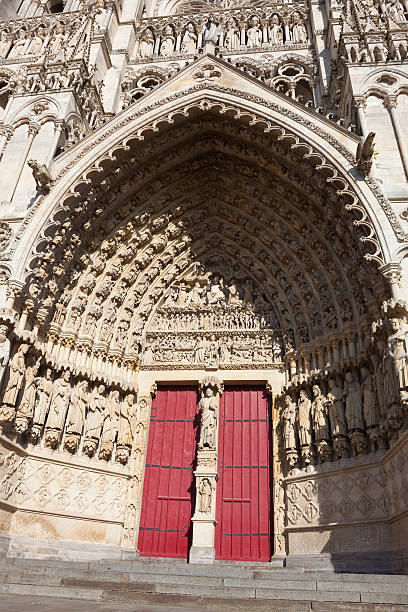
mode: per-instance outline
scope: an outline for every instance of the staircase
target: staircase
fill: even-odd
[[[373,611],[408,611],[408,575],[349,574],[274,567],[268,564],[236,564],[220,563],[212,567],[145,559],[130,561],[104,562],[73,562],[19,558],[0,558],[0,593],[57,597],[78,600],[156,604],[177,606],[192,610],[196,608],[208,610],[265,610],[276,612],[283,610],[293,612],[309,610],[324,611],[344,610]]]

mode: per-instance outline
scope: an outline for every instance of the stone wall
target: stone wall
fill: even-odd
[[[102,545],[119,546],[121,541],[127,488],[129,476],[125,468],[118,464],[108,468],[105,462],[78,457],[73,464],[72,457],[67,453],[55,453],[46,448],[24,449],[2,436],[0,440],[0,534],[11,538],[10,554],[22,554],[29,549],[33,552],[40,550],[44,541],[59,541],[88,543]]]
[[[406,429],[388,451],[383,451],[341,460],[334,464],[326,464],[310,467],[305,470],[297,470],[285,479],[287,521],[285,531],[287,542],[289,563],[317,564],[315,555],[319,555],[319,564],[341,569],[347,562],[350,569],[354,557],[356,565],[373,564],[382,568],[404,569],[408,552],[407,539],[402,536],[408,529],[408,503],[406,466],[408,459],[408,433]]]

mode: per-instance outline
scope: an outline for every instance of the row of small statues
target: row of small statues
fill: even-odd
[[[312,385],[311,399],[306,389],[286,395],[281,416],[282,426],[282,442],[288,464],[291,468],[298,464],[301,458],[305,466],[311,462],[315,450],[321,461],[332,461],[333,451],[339,459],[348,455],[350,441],[352,453],[357,454],[387,447],[387,439],[394,436],[402,424],[402,410],[396,395],[397,383],[397,376],[391,362],[378,360],[378,368],[372,375],[368,363],[360,368],[351,368],[345,371],[344,376],[332,374],[325,383],[328,392],[322,393],[323,382]]]
[[[259,331],[265,329],[276,329],[278,326],[277,318],[274,312],[262,314],[253,313],[242,310],[235,312],[206,312],[178,314],[174,313],[157,314],[150,329],[160,331],[189,331],[210,330],[216,329],[223,330],[252,330]]]
[[[141,33],[138,54],[141,59],[150,59],[155,52],[160,56],[165,57],[170,56],[177,52],[188,54],[194,54],[207,43],[222,46],[229,51],[238,50],[243,46],[249,49],[262,47],[263,44],[276,45],[282,45],[285,41],[294,44],[303,44],[308,42],[307,30],[303,18],[299,12],[295,12],[292,16],[292,23],[285,23],[279,15],[275,14],[267,21],[261,21],[259,17],[253,16],[244,27],[232,18],[223,24],[219,24],[209,19],[201,29],[192,22],[187,23],[182,33],[178,33],[176,27],[170,23],[166,25],[161,34],[156,34],[153,28],[148,27]]]
[[[15,34],[6,30],[0,31],[0,59],[11,59],[29,56],[40,56],[46,53],[51,56],[52,55],[58,54],[68,47],[74,47],[78,42],[79,38],[82,34],[82,29],[74,26],[68,26],[59,21],[50,31],[44,24],[38,26],[36,30],[31,33],[24,26]],[[104,27],[106,20],[107,11],[105,7],[104,0],[98,0],[96,7],[97,11],[95,19],[95,30],[98,31]]]
[[[282,363],[283,346],[282,342],[276,338],[264,337],[220,337],[212,336],[208,339],[204,336],[196,339],[177,337],[173,338],[150,339],[143,353],[143,364],[149,364],[156,362],[177,362],[214,365],[236,363]]]
[[[82,453],[91,457],[95,455],[107,461],[112,459],[116,448],[115,460],[125,464],[128,460],[133,442],[138,446],[143,446],[145,428],[140,419],[145,419],[147,406],[136,405],[134,393],[128,393],[122,400],[120,392],[116,389],[108,390],[104,384],[94,384],[92,388],[87,380],[81,379],[74,380],[68,369],[59,374],[41,365],[42,358],[29,353],[29,344],[21,344],[9,363],[4,380],[0,411],[0,423],[5,427],[9,426],[19,436],[27,437],[35,445],[43,439],[44,446],[55,449],[60,445],[72,454],[80,449]],[[45,371],[39,375],[40,368]]]

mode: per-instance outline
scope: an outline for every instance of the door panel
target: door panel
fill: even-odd
[[[232,560],[269,561],[271,556],[271,529],[270,470],[271,438],[270,403],[263,386],[253,385],[226,386],[220,402],[220,423],[219,430],[217,504],[216,517],[217,521],[215,543],[217,559]]]
[[[191,525],[193,490],[193,464],[196,444],[194,423],[198,409],[196,386],[162,386],[158,390],[152,404],[141,515],[138,546],[142,555],[179,558],[187,558],[191,535]]]

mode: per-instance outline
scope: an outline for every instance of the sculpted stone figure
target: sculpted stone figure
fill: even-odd
[[[133,430],[136,413],[135,398],[134,394],[131,393],[126,395],[125,399],[120,405],[120,413],[117,450],[116,455],[116,460],[124,464],[126,464],[128,460],[133,441]]]
[[[329,391],[326,398],[331,426],[331,432],[333,437],[340,436],[347,436],[347,430],[343,397],[343,390],[341,385],[337,383],[336,378],[329,378],[328,383]]]
[[[199,495],[200,493],[199,502],[199,511],[203,513],[211,513],[212,488],[211,483],[209,479],[205,478],[201,482],[199,488]]]
[[[0,33],[0,58],[2,59],[6,58],[12,43],[10,37],[7,32],[4,30]]]
[[[147,59],[152,57],[154,49],[154,43],[155,41],[153,33],[151,29],[147,28],[142,34],[141,36],[139,48],[139,56],[143,59]]]
[[[312,390],[314,399],[313,399],[311,411],[316,441],[327,440],[329,437],[329,427],[325,400],[318,385],[314,385]]]
[[[226,32],[224,42],[224,46],[230,51],[239,49],[240,45],[240,32],[234,20],[232,19],[226,23]]]
[[[33,442],[35,443],[39,440],[46,418],[49,407],[50,397],[53,384],[52,381],[52,369],[47,368],[43,377],[39,377],[36,382],[37,388],[37,401],[35,405],[30,435]]]
[[[365,423],[368,428],[377,427],[379,423],[379,411],[374,388],[373,376],[370,373],[368,367],[363,366],[361,370],[362,381],[361,386],[363,401],[363,411]]]
[[[164,30],[161,43],[160,50],[160,56],[166,57],[172,55],[174,51],[175,43],[175,39],[172,27],[169,25],[167,25]]]
[[[40,26],[37,31],[36,35],[32,39],[28,47],[27,51],[27,55],[41,55],[44,49],[46,39],[44,27]]]
[[[196,281],[194,285],[188,294],[186,304],[189,305],[195,306],[199,306],[203,304],[202,297],[203,290],[200,285],[199,281]]]
[[[346,418],[349,431],[356,430],[363,430],[364,426],[362,418],[362,400],[361,387],[359,382],[351,371],[345,373],[345,383],[343,393],[344,398],[345,396],[346,408]]]
[[[42,164],[35,160],[30,160],[26,163],[32,170],[33,176],[35,180],[37,189],[40,192],[44,192],[48,191],[52,178],[45,164]]]
[[[50,397],[50,407],[46,423],[45,438],[45,445],[54,448],[57,446],[64,425],[71,394],[70,373],[67,369],[53,384]]]
[[[295,428],[296,416],[296,403],[292,401],[291,395],[285,395],[285,407],[282,413],[283,431],[283,441],[285,449],[291,449],[296,448]]]
[[[18,38],[14,42],[8,56],[9,59],[23,56],[26,52],[27,48],[29,44],[29,39],[27,33],[25,29],[21,29],[18,34]]]
[[[24,380],[25,368],[25,357],[29,348],[27,344],[22,344],[11,360],[9,366],[8,378],[6,378],[6,387],[3,398],[0,413],[0,423],[5,423],[10,422],[14,419],[15,413],[15,408],[18,396]]]
[[[301,44],[307,42],[307,33],[306,28],[300,14],[296,11],[293,16],[294,22],[291,29],[292,35],[292,42],[295,44]]]
[[[216,23],[209,18],[206,23],[203,29],[203,33],[202,37],[203,43],[210,42],[216,45],[218,42],[220,32],[219,28]]]
[[[10,352],[10,341],[7,337],[8,330],[7,326],[0,325],[0,389],[2,384],[4,375],[9,358]]]
[[[110,392],[107,402],[107,408],[104,419],[101,437],[101,443],[99,453],[99,457],[105,460],[109,460],[112,454],[114,442],[115,441],[118,430],[120,407],[120,400],[119,391],[114,390]]]
[[[101,384],[94,389],[91,395],[88,408],[88,412],[85,430],[85,438],[83,446],[84,453],[91,457],[95,452],[98,444],[105,411],[106,401],[104,394],[105,392],[105,386]]]
[[[30,363],[27,367],[25,373],[24,391],[20,402],[17,408],[15,422],[15,428],[17,433],[21,434],[27,431],[29,423],[33,418],[37,387],[36,386],[36,376],[40,365],[41,357],[37,360],[33,357],[31,357]]]
[[[269,30],[269,41],[271,44],[280,45],[283,43],[283,31],[279,21],[279,18],[276,14],[272,16],[270,25]]]
[[[88,380],[81,380],[83,381],[78,381],[72,395],[70,409],[68,415],[65,433],[64,447],[71,452],[75,452],[78,447],[80,438],[85,420],[86,413],[86,409],[88,402]]]
[[[311,426],[310,421],[311,401],[307,396],[306,391],[302,390],[300,392],[298,403],[298,422],[299,438],[301,446],[310,444],[312,440],[311,437]]]
[[[191,23],[187,25],[182,41],[181,46],[181,53],[195,53],[197,45],[197,37],[194,26]]]
[[[260,27],[260,21],[258,17],[254,16],[251,20],[250,27],[247,32],[247,47],[250,48],[260,47],[262,44],[262,31]]]
[[[218,412],[218,401],[214,394],[214,390],[211,386],[207,386],[199,403],[199,408],[201,415],[201,424],[199,446],[200,449],[207,448],[214,449],[216,445],[217,422]]]

